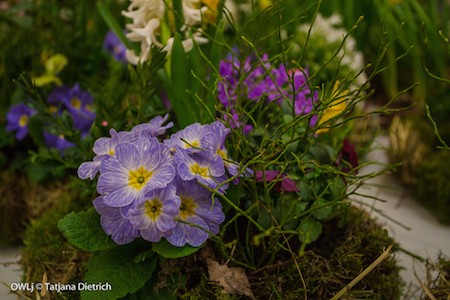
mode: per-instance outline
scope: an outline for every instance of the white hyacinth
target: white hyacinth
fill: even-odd
[[[166,41],[161,41],[160,36],[161,28],[161,23],[165,21],[166,5],[164,0],[131,0],[128,10],[121,13],[126,17],[132,19],[132,23],[126,25],[128,32],[126,35],[129,40],[133,42],[141,42],[140,54],[136,54],[133,50],[127,50],[126,55],[127,59],[130,63],[135,65],[143,62],[149,59],[151,46],[155,45],[170,53],[173,45],[173,36]],[[190,51],[193,47],[194,43],[203,44],[209,41],[202,35],[201,29],[195,29],[194,34],[188,30],[194,26],[202,25],[202,16],[209,8],[205,6],[201,6],[200,0],[182,0],[183,15],[185,23],[182,28],[185,39],[181,42],[186,52]]]

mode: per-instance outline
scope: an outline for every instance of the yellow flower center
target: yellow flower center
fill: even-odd
[[[24,127],[28,124],[29,118],[29,116],[24,114],[25,115],[21,115],[19,119],[19,126]]]
[[[111,156],[114,156],[115,154],[115,152],[113,148],[110,148],[109,152],[107,153]]]
[[[152,177],[153,173],[147,170],[142,166],[141,165],[138,169],[129,171],[128,175],[129,179],[128,185],[132,187],[138,191],[140,191],[150,178]]]
[[[81,104],[82,104],[80,99],[76,97],[73,97],[70,102],[71,106],[73,106],[76,110],[77,108],[77,110],[81,108]]]
[[[195,211],[198,206],[198,205],[192,198],[183,196],[180,196],[181,201],[179,217],[183,220],[187,220],[185,219],[190,216],[195,215]]]
[[[222,159],[227,159],[227,155],[226,151],[221,149],[217,149],[216,154],[220,155]]]
[[[208,175],[208,169],[207,167],[203,167],[201,166],[197,163],[196,163],[192,165],[191,164],[190,169],[193,174],[195,174],[199,175],[203,177],[207,177]]]
[[[200,147],[200,142],[197,140],[195,140],[190,142],[184,141],[184,147],[185,149],[190,148],[196,148]]]
[[[153,221],[157,221],[155,220],[161,215],[162,211],[162,204],[157,198],[153,198],[146,201],[144,205],[145,210],[145,214]]]

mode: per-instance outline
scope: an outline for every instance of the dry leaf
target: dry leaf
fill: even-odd
[[[254,299],[254,296],[250,287],[250,284],[244,269],[239,267],[232,267],[230,268],[226,265],[221,265],[217,262],[209,258],[206,258],[209,276],[209,280],[216,282],[223,288],[223,292],[229,294],[238,294],[247,296]]]

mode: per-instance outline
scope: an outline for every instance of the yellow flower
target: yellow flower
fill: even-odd
[[[260,0],[259,3],[259,5],[261,9],[265,9],[274,4],[272,2],[271,0]]]
[[[213,24],[216,22],[217,14],[218,14],[217,11],[220,0],[202,0],[202,3],[206,5],[208,9],[204,12],[203,17],[203,18],[207,24]]]
[[[56,54],[46,59],[44,64],[45,66],[45,72],[43,75],[33,78],[34,84],[39,87],[44,86],[48,84],[54,83],[57,85],[62,85],[61,79],[57,76],[65,67],[68,63],[67,57],[61,54]]]
[[[319,126],[327,122],[331,119],[337,116],[343,112],[346,108],[346,104],[345,99],[349,91],[345,90],[339,93],[339,86],[340,82],[336,81],[333,88],[331,96],[332,102],[322,111],[322,115],[319,120],[318,124]],[[315,132],[318,134],[323,133],[329,131],[329,127],[322,127]]]

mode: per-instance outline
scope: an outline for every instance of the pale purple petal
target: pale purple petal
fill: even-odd
[[[81,164],[78,169],[77,172],[78,177],[82,179],[86,179],[88,178],[92,180],[96,175],[99,171],[100,166],[101,162],[85,162]]]

